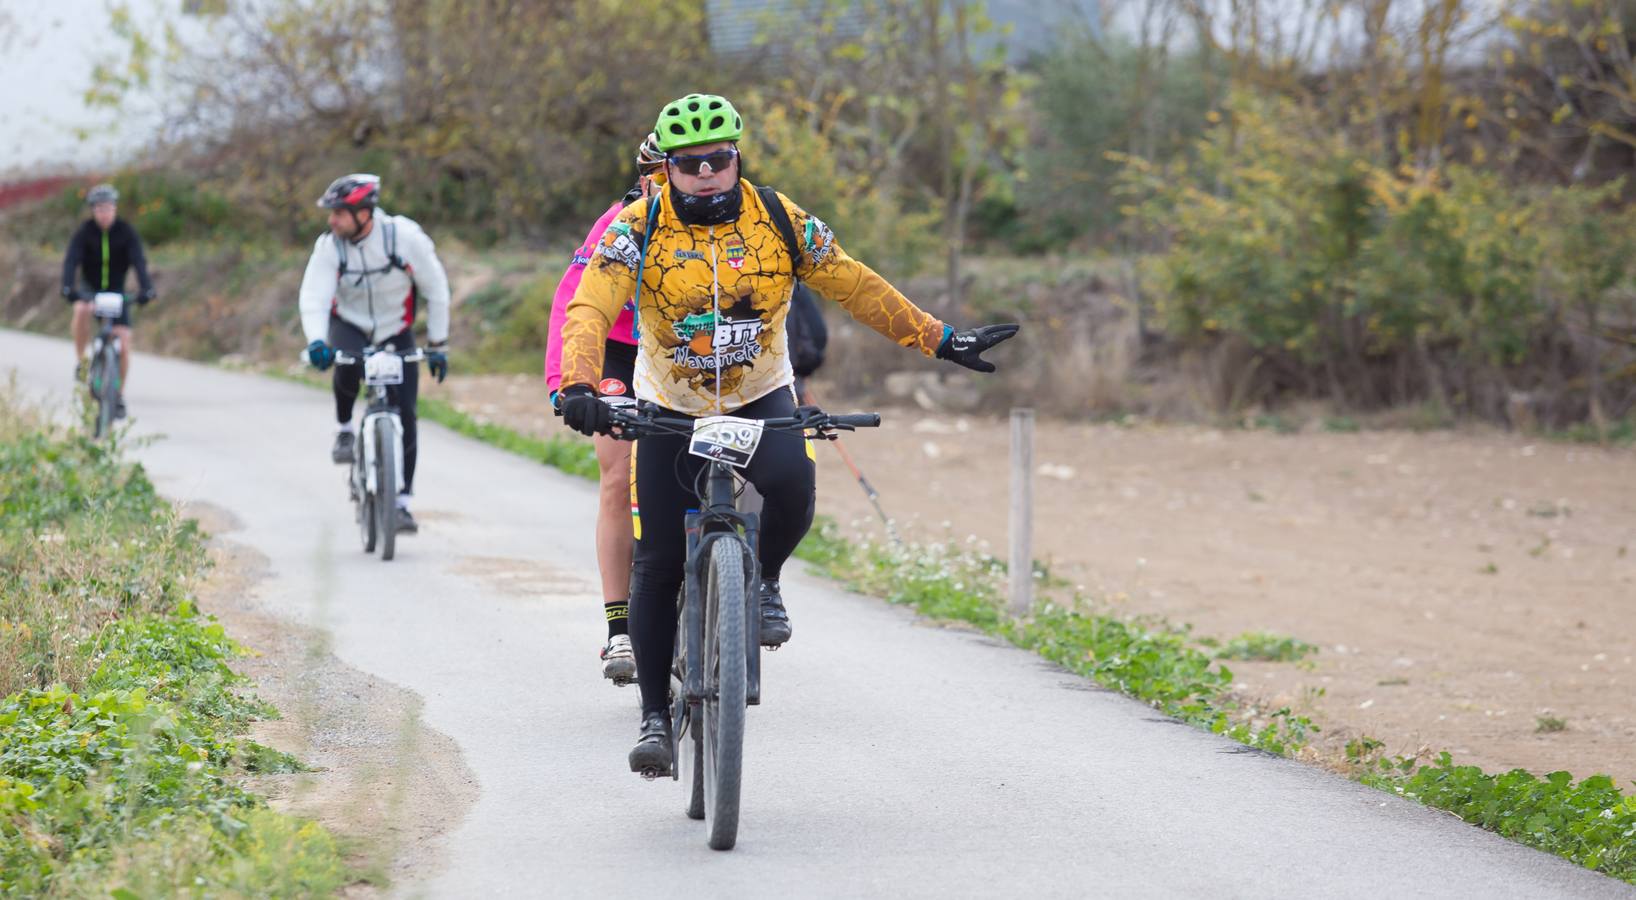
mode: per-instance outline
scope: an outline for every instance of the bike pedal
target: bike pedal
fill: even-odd
[[[610,679],[615,687],[625,687],[638,684],[638,679],[633,676],[631,677],[617,677]]]

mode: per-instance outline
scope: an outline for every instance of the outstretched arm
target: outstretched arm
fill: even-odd
[[[802,244],[802,257],[796,273],[819,293],[838,302],[852,317],[903,346],[918,348],[923,354],[951,361],[979,372],[994,372],[996,366],[981,357],[981,353],[1015,335],[1021,326],[1015,324],[991,325],[961,332],[923,311],[871,268],[847,255],[824,222],[784,200]]]
[[[779,195],[791,217],[802,251],[796,274],[817,293],[838,303],[856,320],[902,346],[915,348],[928,357],[934,355],[946,331],[944,323],[918,307],[870,267],[851,257],[841,248],[832,230],[824,223]]]

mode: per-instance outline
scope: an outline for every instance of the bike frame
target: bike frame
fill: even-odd
[[[104,381],[112,380],[114,395],[118,395],[123,390],[123,378],[120,370],[124,352],[123,342],[115,332],[115,320],[120,317],[93,313],[99,324],[98,329],[92,340],[87,382],[88,388],[101,388],[90,383],[89,374],[98,372]],[[103,432],[102,423],[105,418],[111,418],[111,412],[105,412],[100,407],[103,401],[102,391],[98,389],[96,393],[99,406],[96,435],[100,437]],[[112,348],[111,358],[99,366],[98,361],[108,348]],[[130,297],[123,297],[121,312],[130,304]]]
[[[371,397],[360,425],[359,452],[354,455],[354,481],[367,490],[369,494],[378,494],[379,488],[374,460],[377,453],[382,452],[377,443],[375,423],[383,417],[390,421],[393,437],[394,472],[401,472],[403,463],[402,422],[397,406],[387,399],[385,385],[370,386]]]

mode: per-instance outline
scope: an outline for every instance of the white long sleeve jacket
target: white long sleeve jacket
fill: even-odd
[[[448,341],[450,314],[450,292],[446,273],[436,254],[434,244],[417,223],[407,217],[390,215],[377,209],[370,232],[358,243],[345,242],[345,272],[334,235],[326,230],[316,241],[300,287],[299,304],[302,325],[307,341],[328,340],[328,323],[331,313],[362,330],[377,343],[409,329],[414,323],[417,297],[425,299],[427,307],[427,337],[433,345]],[[396,254],[405,268],[393,266],[386,245],[387,231],[395,231]]]

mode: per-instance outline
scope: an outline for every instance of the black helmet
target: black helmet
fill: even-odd
[[[330,209],[372,209],[377,206],[379,198],[380,177],[372,174],[358,173],[344,176],[331,183],[317,203],[319,207]]]
[[[117,203],[119,196],[118,191],[110,184],[103,183],[89,189],[85,198],[86,205],[91,206],[106,203]]]

